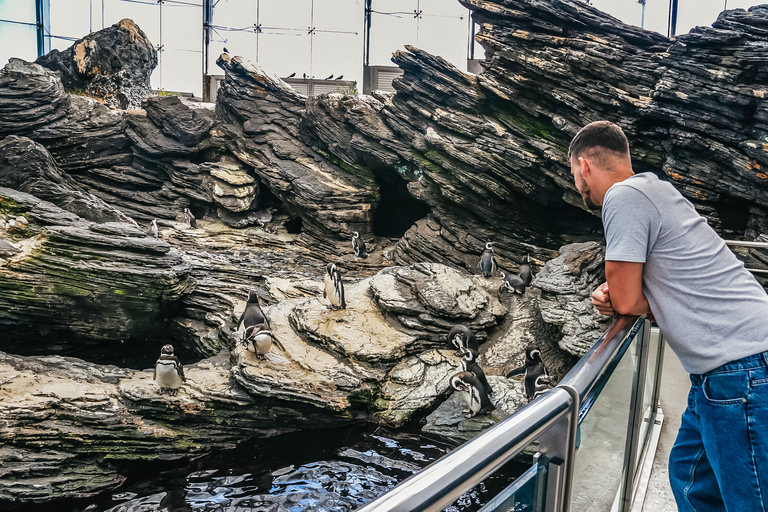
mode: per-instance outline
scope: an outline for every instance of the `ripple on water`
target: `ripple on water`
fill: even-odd
[[[261,446],[251,449],[239,449],[198,460],[193,467],[171,469],[147,479],[132,482],[111,496],[111,503],[93,503],[87,508],[87,512],[170,512],[193,511],[242,512],[345,512],[352,511],[381,495],[398,483],[448,452],[453,446],[428,441],[417,435],[388,431],[382,436],[382,429],[358,426],[352,429],[339,429],[335,431],[292,434],[256,441]],[[485,483],[466,493],[452,506],[445,510],[462,512],[479,509],[481,504],[506,485],[512,475],[508,473],[489,490]]]

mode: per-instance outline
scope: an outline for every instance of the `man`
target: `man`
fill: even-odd
[[[692,386],[676,442],[670,454],[669,469],[671,485],[680,511],[768,511],[768,308],[768,295],[694,208],[673,186],[650,173],[633,174],[627,138],[619,127],[605,120],[586,125],[573,139],[568,153],[576,187],[591,210],[601,207],[607,245],[605,267],[607,282],[596,289],[591,301],[602,314],[652,315],[691,378]]]

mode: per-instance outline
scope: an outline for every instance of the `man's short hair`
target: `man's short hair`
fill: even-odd
[[[629,145],[628,140],[622,130],[619,126],[609,121],[596,121],[585,126],[575,135],[570,144],[568,155],[569,159],[583,155],[591,150],[599,148],[611,151],[621,156],[625,156],[629,154]]]

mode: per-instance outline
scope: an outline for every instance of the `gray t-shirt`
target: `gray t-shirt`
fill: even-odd
[[[605,195],[602,215],[607,243],[606,261],[644,262],[643,290],[658,324],[670,346],[679,357],[686,371],[696,374],[704,373],[728,362],[768,350],[768,295],[752,275],[727,247],[725,243],[677,190],[651,173],[641,173],[611,186]]]

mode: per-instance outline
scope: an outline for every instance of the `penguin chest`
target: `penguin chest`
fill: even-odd
[[[467,404],[470,410],[475,414],[479,412],[481,408],[481,403],[479,393],[475,388],[470,386],[467,391],[460,391],[461,395]]]
[[[156,374],[155,378],[156,382],[161,388],[168,389],[177,389],[182,385],[182,381],[175,364],[173,361],[158,361],[156,368]]]
[[[268,331],[264,331],[253,336],[249,340],[249,349],[258,354],[265,354],[269,352],[271,348],[272,344],[272,339],[271,335]]]
[[[339,289],[333,279],[329,275],[325,275],[325,291],[328,298],[331,303],[335,306],[341,306],[341,295]]]

